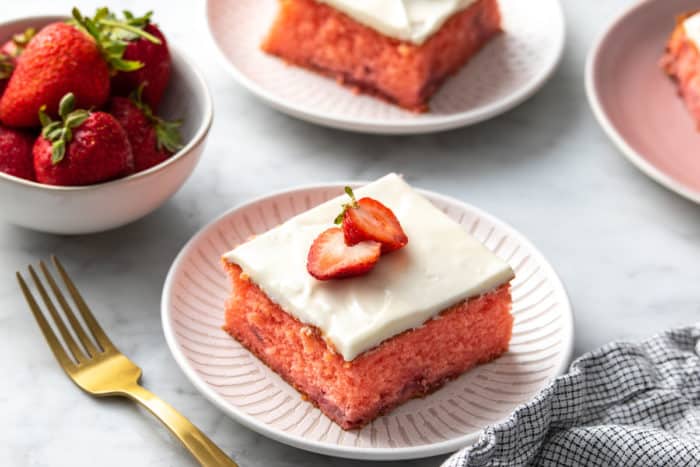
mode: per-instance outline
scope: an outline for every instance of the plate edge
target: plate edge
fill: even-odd
[[[670,191],[691,201],[700,204],[700,191],[696,191],[666,174],[645,159],[642,155],[629,145],[626,140],[616,129],[604,110],[595,81],[595,74],[597,67],[597,60],[601,53],[603,44],[608,38],[614,29],[618,27],[630,16],[645,7],[654,0],[647,0],[634,4],[622,10],[604,30],[598,35],[586,58],[584,85],[588,102],[593,114],[599,125],[618,150],[630,163],[649,178]]]
[[[235,412],[223,401],[222,397],[214,392],[191,367],[177,344],[169,317],[170,303],[169,291],[172,286],[176,269],[190,249],[206,230],[233,212],[272,197],[284,194],[311,189],[338,188],[347,185],[353,186],[369,183],[365,181],[348,181],[308,184],[276,191],[252,198],[227,210],[200,228],[181,249],[168,270],[161,296],[161,323],[169,351],[184,374],[200,393],[207,400],[232,419],[257,433],[280,442],[303,450],[336,457],[361,460],[405,460],[423,458],[451,453],[477,441],[481,431],[453,439],[431,444],[405,448],[362,448],[339,446],[326,443],[309,443],[291,436],[279,433],[245,414]],[[465,206],[486,219],[518,234],[520,241],[542,258],[543,264],[561,289],[564,301],[566,323],[563,339],[562,358],[559,365],[555,371],[553,379],[566,371],[572,358],[574,345],[574,317],[568,293],[561,279],[545,256],[522,234],[507,223],[477,207],[453,197],[422,189],[417,189],[422,195]],[[506,417],[496,423],[506,421]]]

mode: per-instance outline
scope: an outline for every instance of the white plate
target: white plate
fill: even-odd
[[[554,377],[565,371],[571,356],[573,341],[572,313],[565,289],[549,263],[521,234],[483,211],[454,199],[425,191],[421,192],[513,267],[516,272],[513,287],[515,325],[509,352],[493,362],[476,368],[427,397],[410,401],[358,431],[344,432],[310,403],[304,401],[296,391],[222,330],[224,316],[223,305],[230,291],[229,280],[222,270],[221,255],[252,235],[261,233],[295,215],[340,194],[346,183],[299,188],[263,197],[231,210],[205,227],[185,246],[172,265],[165,283],[162,300],[162,317],[165,336],[174,358],[198,390],[233,419],[259,433],[284,443],[317,453],[359,459],[390,460],[425,457],[452,452],[477,440],[482,429],[507,417],[516,406],[529,400]]]
[[[300,68],[287,66],[280,60],[261,52],[260,44],[273,21],[277,8],[277,0],[207,0],[206,8],[209,30],[227,68],[240,83],[275,108],[296,117],[318,124],[348,130],[372,133],[396,134],[433,132],[474,124],[505,112],[534,94],[553,73],[562,55],[565,38],[565,23],[559,0],[500,0],[505,33],[495,39],[455,76],[450,79],[431,101],[431,113],[415,114],[368,96],[358,96],[331,80]]]

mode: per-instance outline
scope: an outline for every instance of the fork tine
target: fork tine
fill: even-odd
[[[66,372],[72,371],[75,367],[73,361],[69,358],[60,342],[50,326],[31,293],[21,274],[17,271],[16,276],[23,293],[26,301],[30,308],[51,350],[55,357]]]
[[[63,320],[57,311],[53,303],[47,293],[40,279],[31,265],[28,269],[36,287],[57,328],[64,342],[78,362],[83,363],[87,360],[84,353],[78,346],[66,327]]]
[[[71,326],[89,355],[96,356],[99,352],[85,332],[83,327],[76,318],[71,308],[60,289],[57,285],[52,275],[43,261],[40,261],[40,267],[61,307]]]
[[[84,321],[93,334],[103,350],[116,350],[116,348],[107,336],[93,315],[77,289],[63,267],[57,257],[52,255],[52,260],[63,280],[82,316]]]

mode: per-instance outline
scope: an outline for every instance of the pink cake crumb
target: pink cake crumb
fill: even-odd
[[[233,291],[226,304],[224,329],[336,423],[346,430],[359,428],[410,399],[426,395],[480,363],[491,361],[507,351],[512,332],[510,284],[506,284],[486,294],[467,300],[447,309],[418,328],[406,331],[387,340],[350,361],[345,361],[323,337],[317,328],[302,323],[275,304],[241,270],[239,266],[224,261],[224,266],[231,278]]]

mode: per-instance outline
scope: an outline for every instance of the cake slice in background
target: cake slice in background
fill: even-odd
[[[681,15],[677,19],[676,26],[667,44],[665,54],[661,61],[661,65],[665,72],[675,81],[679,94],[683,99],[699,130],[700,128],[700,12],[692,12]]]
[[[377,96],[407,109],[419,112],[427,111],[430,98],[450,75],[454,74],[463,66],[491,39],[501,32],[501,18],[497,0],[380,0],[369,2],[346,0],[280,0],[279,14],[261,48],[268,53],[278,56],[288,62],[332,77],[357,91]]]
[[[319,281],[307,271],[307,254],[313,243],[332,226],[345,199],[340,197],[319,205],[240,245],[223,257],[224,266],[231,278],[232,294],[226,305],[224,329],[344,429],[359,428],[411,398],[423,396],[478,364],[492,360],[507,351],[512,331],[510,281],[513,277],[512,269],[394,173],[356,190],[357,196],[378,200],[394,213],[409,240],[400,249],[384,253],[370,271],[358,277]]]

